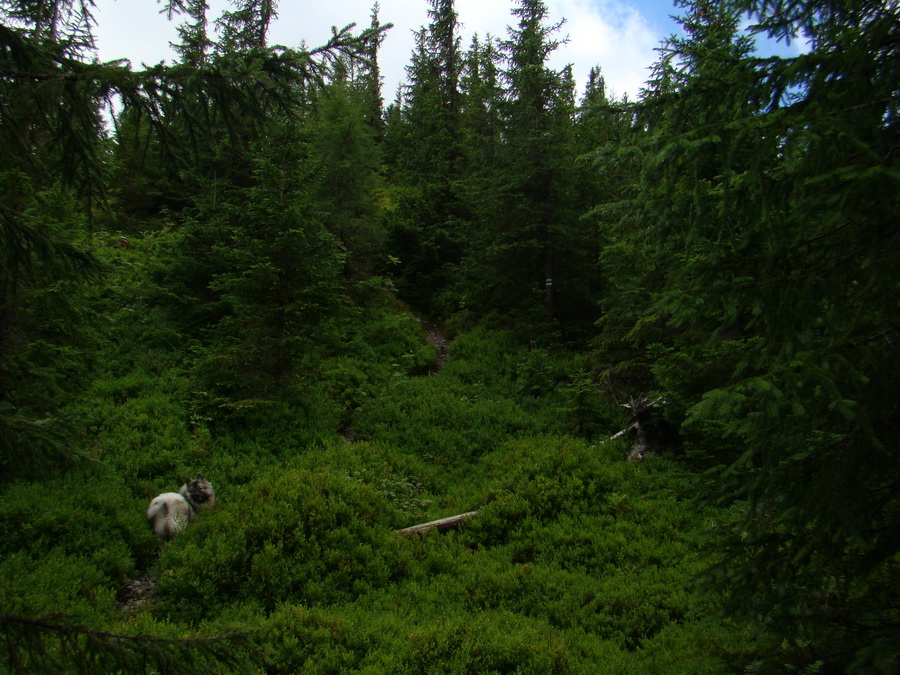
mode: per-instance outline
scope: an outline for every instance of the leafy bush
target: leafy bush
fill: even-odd
[[[377,363],[390,363],[393,372],[400,372],[413,375],[424,374],[431,368],[437,356],[436,347],[425,340],[421,326],[412,314],[392,308],[374,315],[370,312],[358,326],[358,332],[355,338],[357,344],[365,345],[364,353],[368,351],[369,361]]]
[[[261,610],[269,612],[285,600],[302,604],[331,604],[352,599],[403,574],[404,565],[390,528],[397,524],[397,515],[377,492],[359,482],[345,477],[296,469],[264,476],[246,488],[236,490],[230,501],[200,520],[163,551],[158,563],[160,614],[193,623],[236,602],[256,603]]]
[[[117,543],[105,549],[102,554],[89,556],[68,554],[62,547],[54,547],[38,554],[21,551],[11,554],[0,562],[0,605],[7,614],[35,617],[59,614],[78,615],[82,621],[101,622],[113,617],[118,587],[125,578],[118,572],[110,579],[110,567],[130,566],[134,563],[129,559],[127,550]]]
[[[58,612],[91,615],[110,613],[118,590],[135,569],[146,564],[156,548],[155,540],[145,522],[142,503],[137,503],[120,477],[107,471],[86,469],[57,478],[11,484],[0,496],[0,529],[5,533],[0,542],[0,589],[0,604],[6,612],[33,615]]]
[[[267,672],[282,673],[384,672],[399,673],[498,673],[503,672],[594,673],[599,662],[608,666],[607,672],[624,672],[622,655],[613,644],[590,638],[583,634],[549,630],[545,623],[506,611],[464,612],[454,608],[415,604],[423,597],[408,597],[401,612],[391,605],[358,604],[337,609],[309,609],[294,606],[279,608],[256,634],[267,656]]]
[[[186,451],[191,445],[188,410],[185,404],[187,383],[175,370],[158,376],[139,369],[121,377],[97,380],[80,407],[80,413],[91,418],[89,441],[92,453],[96,458],[120,468],[124,474],[145,478],[183,473],[187,463]]]
[[[393,446],[363,441],[354,443],[335,441],[317,449],[311,449],[291,460],[291,468],[302,468],[315,472],[325,471],[361,482],[378,493],[387,505],[403,513],[407,521],[423,517],[435,493],[446,490],[446,485],[433,468],[415,456]]]
[[[367,405],[360,411],[356,421],[358,437],[376,440],[443,464],[456,464],[469,461],[493,450],[503,438],[519,436],[538,429],[538,422],[512,400],[474,392],[439,376],[399,381],[378,400],[377,405]]]
[[[483,498],[486,504],[519,502],[523,517],[534,516],[540,519],[554,519],[562,513],[571,513],[586,509],[593,513],[602,506],[606,493],[618,485],[633,468],[611,458],[611,446],[590,446],[583,441],[563,436],[543,436],[504,441],[494,452],[484,457],[482,470],[495,478],[488,493]]]
[[[500,330],[492,330],[485,322],[469,330],[456,336],[449,346],[449,361],[445,369],[448,375],[464,384],[482,387],[503,387],[507,391],[514,380],[521,346],[507,333]]]

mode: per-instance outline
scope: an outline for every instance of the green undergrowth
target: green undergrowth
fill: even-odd
[[[693,479],[665,458],[638,467],[621,462],[621,447],[592,445],[568,436],[547,435],[504,442],[494,451],[467,466],[475,480],[466,487],[457,475],[444,494],[397,486],[428,486],[427,465],[367,442],[320,449],[240,489],[162,552],[154,568],[160,580],[157,599],[139,619],[146,629],[160,623],[213,633],[235,627],[250,630],[267,672],[585,672],[728,672],[753,647],[742,633],[714,619],[714,609],[693,593],[693,578],[706,564],[695,553],[714,514],[700,512],[682,493]],[[479,514],[454,531],[406,537],[395,530],[423,519],[470,510]]]
[[[155,349],[141,355],[141,346],[116,342],[71,412],[85,423],[79,442],[84,461],[68,475],[7,483],[0,494],[0,526],[3,530],[0,599],[5,613],[34,617],[64,616],[97,630],[171,638],[244,632],[249,642],[237,648],[250,673],[721,673],[741,668],[756,647],[742,632],[715,618],[718,609],[694,593],[694,578],[708,564],[697,553],[717,515],[689,499],[699,480],[683,463],[664,456],[637,466],[624,461],[626,445],[605,439],[624,424],[622,411],[599,392],[580,356],[557,346],[522,343],[513,333],[482,323],[453,336],[446,367],[435,368],[437,352],[412,314],[374,283],[335,321],[342,343],[324,345],[288,393],[242,410],[201,389],[185,355],[162,344],[161,330],[148,337]],[[171,491],[200,471],[216,485],[217,503],[172,542],[158,546],[144,518],[148,501],[159,492]],[[479,513],[451,532],[408,536],[397,532],[404,527],[471,511]],[[146,573],[157,580],[152,601],[129,608],[126,584]],[[113,334],[140,341],[126,313],[113,321]]]
[[[64,476],[31,481],[21,481],[5,486],[0,498],[0,603],[5,613],[35,617],[60,614],[74,615],[87,624],[103,624],[118,619],[117,594],[137,571],[151,565],[157,552],[156,540],[146,526],[142,501],[136,499],[123,478],[106,468],[94,465],[72,471]]]

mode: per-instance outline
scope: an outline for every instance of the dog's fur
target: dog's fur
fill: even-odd
[[[172,492],[160,494],[151,501],[147,512],[147,516],[158,539],[163,542],[171,539],[193,522],[200,508],[214,505],[215,495],[212,484],[207,481],[202,474],[198,474],[195,480],[188,479],[180,489],[178,493]]]

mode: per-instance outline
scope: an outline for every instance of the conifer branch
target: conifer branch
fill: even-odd
[[[150,666],[165,672],[183,672],[185,668],[206,662],[229,667],[238,672],[250,672],[246,651],[250,649],[246,633],[236,631],[220,636],[206,636],[183,639],[122,634],[61,623],[51,617],[37,619],[0,613],[0,628],[6,653],[6,660],[11,672],[22,675],[48,669],[91,674],[101,668],[108,671],[143,672]]]

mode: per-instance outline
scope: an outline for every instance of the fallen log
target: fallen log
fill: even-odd
[[[478,514],[478,510],[466,513],[457,515],[405,528],[397,531],[399,533],[405,535],[409,535],[421,533],[431,529],[435,529],[442,533],[449,530],[454,529],[463,521],[472,518]]]

